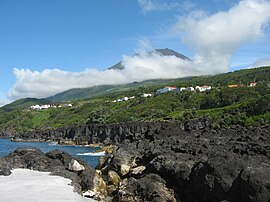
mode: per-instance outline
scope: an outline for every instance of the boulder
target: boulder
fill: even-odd
[[[155,174],[149,174],[137,180],[134,178],[130,178],[124,181],[120,188],[120,191],[119,191],[117,196],[116,197],[117,201],[136,201],[157,202],[168,201],[172,202],[176,202],[176,200],[174,196],[174,192],[173,190],[166,187],[166,182],[159,176]]]
[[[107,195],[107,186],[105,182],[101,176],[97,174],[94,176],[93,183],[93,188],[91,190],[87,190],[93,195],[93,198],[100,201],[104,201]]]
[[[118,174],[114,171],[110,170],[108,173],[108,184],[110,185],[114,185],[115,187],[119,187],[121,181],[122,181]]]
[[[70,171],[79,172],[85,170],[84,166],[80,164],[77,160],[72,159],[69,164],[68,170],[69,169]]]
[[[235,182],[236,186],[231,189],[239,188],[241,190],[239,194],[231,198],[231,201],[250,201],[254,202],[269,201],[270,197],[270,164],[266,167],[259,164],[255,164],[257,165],[246,167],[241,173],[239,177],[238,181]]]
[[[122,176],[124,176],[128,174],[130,170],[130,166],[123,164],[120,166],[120,171]]]
[[[131,173],[131,174],[136,175],[142,174],[142,173],[146,168],[146,166],[137,166],[139,167],[132,168]]]

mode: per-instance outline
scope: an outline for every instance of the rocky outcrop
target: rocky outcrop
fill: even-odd
[[[19,135],[16,131],[9,129],[1,129],[0,134],[0,138],[11,138],[17,135]]]
[[[119,144],[125,142],[131,142],[141,140],[145,138],[149,139],[154,135],[159,133],[161,130],[165,130],[168,128],[175,128],[175,127],[179,130],[191,131],[194,130],[199,130],[212,127],[210,123],[205,119],[197,119],[193,120],[186,121],[182,123],[178,122],[163,122],[165,121],[157,122],[132,122],[109,124],[96,124],[82,125],[80,126],[76,125],[72,125],[67,127],[63,127],[56,130],[37,130],[32,132],[26,133],[14,134],[12,140],[15,141],[56,141],[60,144],[78,144],[82,145],[89,144],[101,143],[104,145],[112,145]]]
[[[114,185],[114,190],[107,193],[112,197],[114,201],[181,201],[185,202],[200,201],[204,202],[227,201],[246,201],[269,202],[270,196],[270,127],[268,126],[257,128],[245,128],[237,126],[224,130],[189,130],[185,131],[175,125],[175,127],[164,127],[157,131],[152,135],[148,134],[147,138],[130,141],[124,141],[112,154],[101,158],[100,163],[97,167],[100,171],[106,183],[111,184],[110,176],[113,171],[119,175],[119,186]]]
[[[108,155],[100,158],[100,162],[96,169],[98,170],[95,176],[103,176],[91,180],[100,191],[101,195],[109,195],[113,201],[180,201],[185,202],[200,201],[204,202],[227,201],[257,201],[270,201],[270,126],[254,127],[245,128],[237,125],[227,129],[212,130],[210,123],[203,119],[183,122],[154,122],[124,123],[105,125],[94,125],[67,127],[54,131],[41,131],[31,134],[20,134],[15,137],[25,139],[37,139],[63,142],[70,141],[77,144],[84,143],[100,143],[104,145],[116,145],[116,147],[111,147]],[[2,173],[8,173],[8,169],[2,169]],[[90,196],[94,192],[89,192]]]
[[[67,153],[59,150],[54,150],[49,152],[45,154],[40,150],[35,148],[18,148],[13,152],[4,157],[0,158],[0,175],[10,175],[12,169],[19,168],[23,168],[41,171],[47,172],[51,172],[52,175],[56,175],[64,177],[72,180],[72,184],[77,192],[81,194],[88,191],[94,191],[92,197],[99,199],[104,199],[106,196],[106,187],[101,188],[97,181],[103,181],[105,187],[106,185],[101,177],[96,173],[94,169],[90,167],[83,161],[79,159],[75,159]]]

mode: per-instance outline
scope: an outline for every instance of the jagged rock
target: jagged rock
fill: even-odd
[[[113,201],[181,201],[185,202],[198,201],[206,202],[225,201],[268,201],[270,198],[269,174],[270,134],[270,126],[248,130],[242,127],[234,127],[224,130],[210,130],[202,125],[185,130],[179,129],[181,125],[169,123],[167,125],[162,123],[160,128],[154,132],[148,132],[147,138],[129,141],[119,144],[119,148],[110,155],[106,157],[106,161],[100,167],[104,175],[108,176],[108,168],[115,170],[123,179],[118,190],[113,189]],[[124,165],[128,166],[125,173],[120,167]],[[158,193],[154,191],[153,186],[155,189]],[[107,188],[111,191],[111,187]]]
[[[128,174],[130,170],[130,166],[123,164],[120,166],[120,171],[122,176],[124,176]]]
[[[3,170],[3,167],[0,171],[0,175],[7,176],[9,176],[11,173],[10,169],[6,169],[4,168]]]
[[[139,166],[134,168],[133,168],[131,172],[131,174],[135,175],[142,174],[142,172],[147,168],[144,166]]]
[[[249,201],[256,202],[265,201],[269,201],[270,197],[270,165],[261,165],[255,164],[257,165],[250,166],[244,169],[239,178],[240,178],[238,182],[236,179],[235,183],[239,182],[241,193],[242,194],[238,195],[239,198],[235,197],[231,198],[231,201]]]
[[[101,176],[97,174],[96,174],[93,180],[93,187],[90,191],[90,193],[92,193],[94,199],[101,201],[104,201],[107,195],[107,186],[105,182]]]
[[[122,181],[118,174],[114,171],[110,170],[108,173],[108,184],[113,185],[117,187],[119,187],[121,181]]]
[[[174,197],[174,191],[166,187],[166,182],[159,176],[155,174],[149,174],[137,180],[134,178],[130,178],[124,181],[117,196],[116,195],[116,200],[121,201],[139,201],[160,202],[165,201],[176,202],[176,199]]]
[[[67,169],[69,166],[70,161],[71,163],[72,158],[68,153],[63,151],[57,150],[53,150],[51,151],[47,153],[46,152],[46,156],[47,156],[52,159],[60,161]]]
[[[69,168],[68,169],[75,172],[79,172],[85,170],[84,166],[82,165],[77,161],[73,159],[72,159],[69,164]]]
[[[16,137],[24,139],[37,139],[44,140],[67,139],[75,142],[102,143],[106,145],[117,145],[117,148],[113,149],[110,154],[102,158],[97,169],[101,170],[110,193],[113,187],[108,184],[108,172],[113,169],[123,180],[119,188],[113,191],[113,201],[145,201],[153,198],[154,192],[150,188],[150,184],[155,185],[154,181],[158,182],[159,178],[164,180],[159,187],[163,193],[171,193],[171,196],[179,201],[187,202],[194,201],[269,201],[270,195],[269,179],[266,175],[270,176],[269,172],[270,156],[270,125],[246,128],[239,126],[235,126],[225,129],[211,130],[211,124],[202,118],[201,120],[189,120],[184,123],[174,122],[150,122],[122,123],[103,125],[72,126],[59,129],[55,131],[35,131],[30,134],[17,134]],[[46,162],[50,162],[52,158],[39,160],[29,152],[29,154],[16,155],[16,165],[27,166],[31,167],[36,164],[43,170],[50,170]],[[85,190],[90,190],[92,178],[87,177],[88,181],[79,184]],[[135,175],[131,173],[137,166],[146,166],[144,171]],[[53,167],[64,166],[61,160],[56,160]],[[25,156],[27,162],[20,160],[21,156]],[[125,169],[121,169],[121,165],[130,166]],[[159,176],[150,179],[150,174]],[[61,171],[62,175],[71,175]],[[84,175],[84,170],[80,175]],[[164,198],[159,196],[160,200]]]

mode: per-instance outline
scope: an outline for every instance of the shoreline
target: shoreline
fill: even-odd
[[[70,140],[66,142],[60,142],[60,143],[56,141],[50,140],[33,139],[28,139],[14,138],[16,139],[10,138],[0,138],[1,139],[8,139],[13,142],[33,142],[50,143],[57,143],[54,145],[67,146],[74,146],[85,147],[89,147],[93,148],[102,147],[102,144],[98,143],[88,144],[77,144],[73,141]]]
[[[69,128],[61,132],[66,135],[58,137],[91,142],[100,142],[104,145],[112,145],[107,147],[108,155],[101,157],[94,176],[100,178],[91,182],[97,183],[99,196],[104,198],[110,197],[115,201],[142,201],[152,199],[156,201],[236,201],[249,201],[250,196],[259,201],[268,201],[270,197],[270,191],[269,187],[270,175],[269,159],[270,153],[270,124],[256,127],[245,127],[238,125],[225,129],[213,129],[203,119],[182,125],[178,122],[146,123],[133,123],[106,125],[90,125],[85,128]],[[48,132],[28,136],[19,136],[31,138],[38,136],[48,138]],[[51,140],[60,134],[50,131]],[[68,135],[70,131],[75,131],[72,137]],[[90,187],[93,192],[97,190]]]
[[[72,156],[66,152],[57,149],[47,152],[48,153],[43,152],[39,149],[32,147],[19,147],[5,156],[0,158],[0,184],[6,181],[1,179],[11,179],[9,178],[3,178],[6,176],[13,176],[11,172],[15,169],[29,169],[33,170],[37,172],[43,172],[50,173],[50,176],[61,177],[66,180],[68,180],[68,184],[72,184],[73,187],[72,190],[81,196],[83,195],[90,198],[97,200],[103,197],[105,189],[100,183],[102,180],[98,173],[83,160],[79,158]],[[17,182],[18,185],[27,185],[28,179],[32,179],[31,174],[30,176],[21,182]],[[92,195],[85,195],[86,192],[92,193]],[[43,200],[47,202],[52,200]],[[51,193],[55,193],[53,189]],[[31,187],[35,187],[33,184]],[[42,186],[46,188],[46,185]],[[70,201],[76,201],[75,199]]]
[[[83,147],[96,148],[100,148],[96,150],[91,153],[96,153],[105,152],[105,154],[109,154],[112,153],[112,152],[116,146],[114,145],[108,145],[104,146],[100,143],[96,143],[84,145],[76,144],[61,144],[57,143],[54,145],[64,146],[68,146]],[[36,139],[17,139],[13,140],[12,138],[0,138],[1,139],[8,139],[12,142],[32,142],[49,143],[53,143],[57,141],[53,141],[49,140],[48,141]]]

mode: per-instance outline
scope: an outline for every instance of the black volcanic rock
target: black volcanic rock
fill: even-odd
[[[51,172],[51,174],[61,176],[66,178],[71,179],[76,191],[80,193],[84,191],[90,190],[94,188],[94,179],[96,175],[95,170],[90,167],[83,161],[79,159],[76,159],[80,164],[84,166],[84,170],[80,172],[73,172],[68,169],[68,164],[73,157],[67,153],[59,150],[55,150],[44,154],[41,150],[34,148],[17,148],[16,150],[4,157],[0,158],[0,175],[10,175],[12,169],[18,168],[22,168],[36,170],[46,172]]]
[[[178,201],[189,202],[196,201],[200,202],[213,201],[246,201],[269,202],[270,196],[270,126],[250,127],[233,126],[226,129],[211,130],[211,123],[203,119],[182,122],[137,122],[102,125],[92,124],[85,126],[66,127],[55,131],[37,131],[26,136],[16,135],[20,137],[35,138],[37,133],[40,139],[56,139],[60,141],[68,139],[75,142],[101,143],[105,145],[116,144],[116,149],[111,153],[101,158],[100,163],[97,167],[108,187],[108,192],[114,201]],[[122,182],[120,186],[110,187],[109,173],[116,172]],[[8,172],[7,165],[1,164],[2,172]],[[52,158],[67,159],[59,155],[48,155]],[[62,164],[67,160],[58,160]],[[156,193],[154,189],[160,190]],[[73,131],[71,136],[69,131]]]
[[[119,186],[119,191],[113,195],[116,201],[124,201],[128,200],[139,201],[184,201],[188,202],[197,201],[263,201],[267,202],[270,198],[270,168],[269,152],[270,138],[270,126],[249,129],[237,126],[224,130],[213,130],[201,126],[208,124],[199,123],[197,127],[192,125],[197,121],[191,121],[187,131],[182,130],[184,127],[176,123],[160,123],[160,127],[156,127],[155,133],[149,138],[145,138],[148,133],[153,130],[146,131],[142,128],[141,135],[144,134],[144,138],[120,142],[118,149],[114,151],[112,155],[108,156],[103,159],[103,164],[98,167],[106,177],[108,170],[115,170],[123,180],[123,186]],[[132,175],[132,170],[144,165],[145,169],[142,173],[136,175]],[[127,174],[123,175],[122,170],[123,164],[129,170]],[[155,194],[150,187],[155,187],[156,190],[164,190]],[[166,198],[169,194],[171,198]]]

